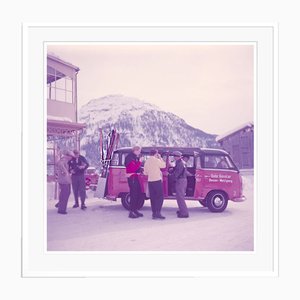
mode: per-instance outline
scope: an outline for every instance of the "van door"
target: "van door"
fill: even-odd
[[[187,183],[186,196],[194,198],[195,186],[195,154],[193,155],[189,155],[183,154],[183,159],[186,165],[187,175]]]
[[[225,191],[230,198],[235,192],[234,188],[238,171],[230,159],[227,155],[211,154],[201,154],[197,160],[196,181],[196,194],[198,199],[204,199],[209,192],[215,190],[220,190]]]
[[[161,153],[162,158],[166,163],[166,168],[162,169],[161,168],[162,173],[162,177],[163,187],[164,197],[167,197],[168,195],[168,177],[169,175],[167,165],[167,153]]]
[[[166,166],[167,164],[166,172],[166,176],[167,190],[167,194],[165,194],[169,197],[174,197],[176,196],[175,185],[175,179],[173,174],[172,173],[171,171],[169,174],[169,170],[175,167],[176,162],[173,155],[167,154],[166,157]]]
[[[124,152],[115,152],[113,155],[109,169],[108,177],[107,192],[107,197],[110,198],[114,198],[119,197],[120,194],[129,192],[129,188],[126,175],[125,162],[125,158],[128,153]]]
[[[204,171],[202,167],[202,158],[200,155],[196,155],[195,158],[195,183],[194,198],[198,199],[200,200],[205,198],[204,191],[203,193],[204,187]]]

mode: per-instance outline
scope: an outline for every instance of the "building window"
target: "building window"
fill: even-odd
[[[69,77],[61,72],[49,66],[47,66],[47,98],[51,100],[61,101],[63,102],[72,103],[73,101],[73,79]]]

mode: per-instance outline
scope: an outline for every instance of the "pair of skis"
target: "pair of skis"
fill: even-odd
[[[116,129],[114,129],[108,133],[108,134],[105,138],[104,135],[103,131],[100,127],[100,136],[99,141],[100,145],[100,157],[103,169],[102,170],[102,177],[106,177],[110,161],[111,161],[113,154],[113,153],[116,149],[118,145],[119,139],[119,133],[117,133]]]
[[[107,180],[108,169],[113,155],[113,153],[116,149],[118,145],[119,139],[119,133],[114,129],[111,131],[109,133],[105,138],[104,135],[104,131],[100,128],[99,127],[100,133],[99,141],[100,151],[100,159],[102,167],[101,177],[98,178],[98,182],[96,190],[94,196],[99,198],[103,198],[105,195]]]

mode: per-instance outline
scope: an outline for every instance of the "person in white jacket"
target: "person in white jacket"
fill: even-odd
[[[156,149],[150,151],[150,157],[146,161],[144,167],[144,174],[148,176],[148,183],[152,213],[152,218],[162,220],[166,218],[161,215],[161,210],[163,203],[164,197],[163,193],[162,174],[161,169],[166,168],[166,164]]]

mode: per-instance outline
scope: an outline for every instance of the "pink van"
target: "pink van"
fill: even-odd
[[[175,163],[174,157],[172,153],[175,151],[179,151],[183,153],[183,157],[186,161],[187,169],[189,171],[188,182],[186,193],[186,200],[194,201],[198,201],[212,212],[221,212],[225,210],[229,200],[236,202],[244,201],[246,199],[243,195],[242,179],[238,169],[227,152],[221,149],[164,147],[156,147],[163,158],[166,162],[167,167],[162,170],[163,180],[163,186],[165,199],[175,199],[175,183],[172,175],[168,173],[169,168],[174,167]],[[112,200],[116,200],[121,197],[122,205],[128,210],[130,201],[130,197],[124,163],[126,155],[131,151],[131,148],[119,148],[114,153],[109,167],[105,191],[105,198]],[[144,204],[145,200],[148,200],[147,181],[147,176],[142,174],[139,177],[143,192],[143,196],[140,200],[140,209]],[[150,151],[154,147],[142,147],[142,155],[145,161],[149,156]]]

